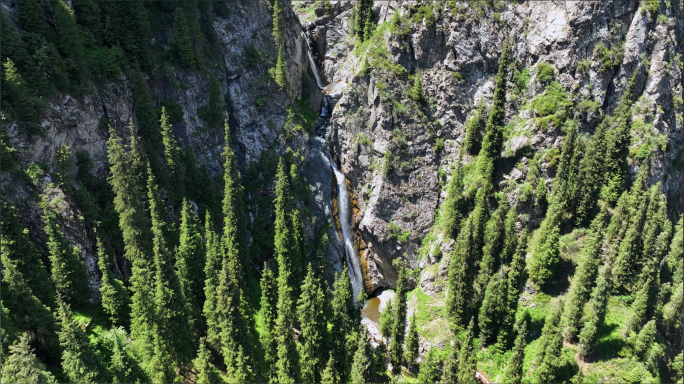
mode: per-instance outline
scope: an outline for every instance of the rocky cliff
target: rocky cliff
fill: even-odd
[[[380,37],[357,47],[349,34],[353,3],[332,1],[329,6],[312,2],[296,3],[295,8],[311,37],[318,65],[327,81],[346,84],[334,110],[328,138],[357,199],[356,223],[361,245],[360,253],[367,266],[368,291],[395,285],[396,273],[390,261],[401,256],[412,269],[421,266],[424,291],[442,291],[443,285],[431,283],[446,280],[446,268],[442,264],[438,269],[426,267],[438,261],[432,254],[449,252],[453,244],[429,236],[465,135],[465,127],[480,103],[490,105],[499,58],[507,38],[512,45],[513,69],[509,71],[506,113],[507,132],[502,157],[506,166],[496,174],[496,181],[516,208],[520,219],[536,228],[544,215],[535,207],[527,182],[530,166],[536,166],[549,189],[552,183],[563,133],[560,124],[542,124],[530,101],[545,93],[549,78],[558,82],[573,108],[572,115],[586,139],[605,116],[612,113],[631,76],[636,76],[634,120],[629,159],[629,178],[634,179],[644,152],[653,154],[648,185],[661,182],[674,218],[682,212],[683,153],[682,66],[681,43],[682,20],[674,14],[676,7],[650,8],[634,0],[599,2],[498,2],[488,3],[432,2],[376,2],[372,8]],[[419,105],[410,99],[414,76],[420,76],[426,104]],[[467,165],[472,159],[466,154],[462,161]],[[552,114],[564,107],[554,105]]]

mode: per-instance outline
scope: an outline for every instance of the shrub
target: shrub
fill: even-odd
[[[541,84],[545,84],[553,80],[555,76],[553,67],[545,62],[542,62],[537,65],[536,69],[537,75],[537,81]]]
[[[611,46],[611,48],[607,48],[603,42],[599,42],[594,49],[594,54],[597,54],[599,56],[599,60],[601,64],[601,70],[604,72],[618,68],[622,62],[624,54],[624,44]]]
[[[409,239],[411,233],[409,230],[403,231],[401,229],[396,223],[390,222],[388,225],[390,234],[389,232],[387,238],[390,239],[396,238],[398,242],[402,243],[406,243]]]
[[[445,139],[443,138],[437,138],[435,141],[435,146],[434,144],[433,150],[435,153],[439,153],[443,148],[444,150],[445,143]]]

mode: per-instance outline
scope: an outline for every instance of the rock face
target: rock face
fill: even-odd
[[[635,0],[594,3],[578,2],[502,2],[496,6],[438,2],[431,6],[435,21],[414,18],[421,4],[410,2],[376,2],[373,8],[377,23],[391,21],[395,13],[411,18],[410,27],[405,34],[395,33],[380,40],[388,52],[382,59],[401,65],[408,73],[420,73],[427,106],[422,118],[407,95],[414,83],[405,76],[392,76],[381,70],[361,71],[362,62],[373,54],[353,51],[354,39],[348,35],[352,7],[346,2],[331,2],[334,6],[305,27],[312,32],[318,63],[327,80],[347,83],[334,109],[328,138],[358,200],[359,214],[354,218],[366,247],[361,254],[367,265],[368,291],[396,285],[396,272],[390,261],[401,257],[410,268],[431,269],[418,281],[425,291],[438,292],[444,287],[433,287],[431,282],[446,278],[446,269],[441,263],[438,271],[426,267],[439,260],[421,260],[421,244],[431,228],[445,194],[444,188],[465,136],[465,125],[481,98],[487,106],[491,103],[499,57],[506,38],[511,40],[514,64],[508,79],[506,120],[512,130],[507,134],[503,158],[508,165],[497,177],[497,182],[516,186],[507,198],[516,204],[520,218],[535,228],[542,218],[520,189],[535,153],[542,153],[539,176],[550,184],[555,172],[549,156],[559,149],[563,133],[559,127],[539,127],[525,102],[545,92],[535,70],[540,63],[550,64],[554,79],[563,86],[577,106],[576,119],[583,134],[591,134],[603,116],[613,112],[631,76],[636,73],[636,99],[633,117],[646,129],[632,136],[629,178],[633,178],[639,169],[632,155],[647,140],[659,140],[653,151],[649,183],[662,182],[662,191],[667,195],[673,217],[683,211],[681,197],[683,181],[682,70],[681,45],[674,36],[683,21],[673,18],[672,9],[663,10],[657,19]],[[520,87],[514,78],[526,68],[531,79]],[[606,54],[601,45],[616,52],[613,65],[605,66]],[[437,241],[437,245],[447,249],[454,246]],[[298,6],[301,10],[313,2],[304,2]],[[466,154],[464,164],[472,161]]]
[[[220,54],[224,63],[218,75],[222,95],[226,95],[226,116],[229,121],[240,168],[246,169],[250,162],[258,161],[263,150],[275,148],[276,153],[284,153],[286,148],[305,154],[303,172],[310,185],[314,198],[309,207],[316,219],[305,221],[307,239],[312,240],[315,232],[330,224],[328,251],[330,270],[341,270],[342,246],[333,228],[331,210],[331,173],[326,159],[327,149],[318,139],[309,140],[308,134],[301,132],[287,142],[282,139],[282,129],[287,113],[287,107],[297,99],[306,99],[312,108],[319,109],[322,97],[314,81],[307,57],[308,44],[302,33],[303,29],[288,0],[283,1],[285,26],[284,53],[287,63],[288,89],[280,90],[271,82],[266,84],[260,80],[267,72],[271,64],[264,60],[250,67],[246,65],[245,52],[251,44],[265,57],[275,57],[277,53],[272,36],[272,13],[267,0],[235,2],[228,18],[215,18],[213,28],[220,40]],[[77,98],[65,93],[47,100],[41,116],[42,135],[29,139],[20,135],[15,124],[6,127],[9,140],[19,155],[18,164],[24,169],[33,164],[45,164],[50,172],[56,169],[55,151],[63,144],[69,145],[72,153],[87,151],[93,159],[93,173],[103,176],[107,174],[107,128],[99,128],[101,119],[106,118],[126,142],[129,136],[128,123],[135,120],[131,83],[124,76],[118,81],[107,83],[100,89],[94,88]],[[190,146],[198,159],[204,159],[214,175],[222,173],[223,132],[202,129],[203,121],[198,116],[199,107],[207,104],[209,77],[203,72],[184,72],[179,70],[174,74],[173,84],[147,82],[157,107],[164,101],[176,102],[182,108],[183,118],[172,127],[181,147]],[[94,236],[87,234],[78,218],[79,213],[74,202],[69,200],[58,188],[42,182],[34,186],[21,184],[13,173],[2,172],[2,191],[15,204],[35,240],[45,242],[43,223],[35,196],[37,192],[53,197],[61,193],[65,206],[58,212],[67,236],[72,244],[80,248],[88,270],[95,298],[99,297],[98,289],[100,277],[96,267],[97,261]],[[15,9],[4,2],[2,12],[14,17]]]

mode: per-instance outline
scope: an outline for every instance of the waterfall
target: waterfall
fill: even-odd
[[[325,87],[322,83],[322,81],[318,72],[315,62],[311,53],[311,49],[307,50],[308,59],[309,59],[310,66],[315,77],[318,88],[322,90],[326,88]]]
[[[327,95],[323,95],[322,98],[322,105],[321,110],[320,117],[328,117],[329,105],[328,97]]]
[[[354,239],[350,221],[351,208],[350,199],[345,180],[345,176],[336,166],[333,161],[329,161],[332,167],[336,178],[338,189],[338,208],[341,230],[343,237],[348,268],[349,273],[351,280],[355,302],[363,287],[363,279],[354,245]]]

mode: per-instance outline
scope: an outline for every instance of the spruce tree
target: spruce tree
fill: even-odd
[[[372,0],[367,7],[365,23],[364,24],[364,40],[368,40],[373,34],[375,30],[375,23],[374,16],[372,8]]]
[[[197,372],[195,383],[200,384],[209,384],[220,383],[222,380],[219,372],[212,362],[212,357],[210,352],[206,345],[206,339],[202,338],[200,341],[200,347],[196,359],[192,362]]]
[[[277,56],[276,65],[274,69],[274,80],[279,87],[284,88],[287,84],[287,72],[284,55],[284,34],[285,28],[282,7],[280,3],[281,0],[274,0],[272,8],[273,10],[273,34],[275,43],[277,50]]]
[[[147,214],[145,205],[144,184],[140,184],[134,172],[135,168],[131,157],[125,150],[121,139],[110,125],[110,137],[107,144],[111,176],[109,180],[115,195],[114,200],[115,210],[119,217],[119,226],[122,232],[124,244],[124,255],[132,264],[132,274],[130,281],[133,294],[131,301],[131,337],[135,341],[138,354],[145,360],[149,358],[152,346],[151,329],[154,316],[154,281],[153,277],[154,263],[152,245],[152,234],[150,228],[150,220]],[[137,138],[131,137],[132,142]]]
[[[17,338],[17,331],[16,327],[12,323],[10,313],[8,308],[4,304],[0,299],[0,311],[1,309],[0,317],[1,315],[3,320],[0,324],[0,333],[1,331],[0,340],[1,343],[0,348],[0,356],[7,356],[9,346],[12,345]]]
[[[166,163],[172,174],[172,190],[175,194],[175,201],[180,201],[185,194],[185,180],[184,169],[181,164],[180,160],[178,144],[173,134],[172,127],[168,120],[168,116],[166,112],[166,108],[162,105],[162,114],[160,120],[162,138],[162,142],[164,146],[164,152]]]
[[[502,382],[509,383],[517,383],[521,382],[523,375],[523,363],[526,344],[527,323],[525,320],[520,326],[518,330],[518,334],[515,340],[512,354],[509,358],[502,377]]]
[[[86,302],[90,297],[90,292],[85,264],[78,253],[78,249],[71,247],[69,243],[65,238],[56,222],[57,218],[48,201],[44,199],[41,204],[43,211],[43,216],[45,223],[45,230],[48,236],[48,241],[49,257],[51,265],[51,275],[54,286],[58,296],[69,304],[78,305]]]
[[[574,200],[577,181],[578,163],[578,159],[580,150],[577,139],[578,133],[578,124],[572,120],[568,120],[566,124],[566,133],[561,145],[561,153],[559,163],[554,182],[553,192],[557,197],[558,201],[566,207],[572,207]]]
[[[501,324],[501,320],[505,316],[507,307],[507,283],[503,269],[494,275],[489,281],[479,313],[478,322],[482,344],[493,342],[498,332],[497,331]]]
[[[189,1],[185,1],[181,2],[184,9],[188,27],[188,30],[193,49],[194,57],[197,67],[201,67],[204,60],[202,48],[203,48],[203,38],[200,23],[200,17],[198,4],[198,0],[193,0]]]
[[[443,367],[441,379],[441,383],[457,383],[459,371],[458,343],[454,343],[452,347],[452,351],[446,359]],[[455,341],[458,341],[457,337]]]
[[[380,314],[379,321],[379,328],[381,335],[385,338],[390,337],[392,328],[392,324],[395,316],[393,304],[394,300],[389,300],[383,310]]]
[[[559,306],[552,311],[547,317],[542,330],[541,343],[543,349],[538,368],[535,371],[535,376],[539,383],[549,383],[558,381],[557,375],[560,364],[560,356],[563,345],[560,323],[562,310],[562,300]]]
[[[406,295],[408,280],[406,269],[399,258],[394,264],[398,272],[398,276],[396,284],[395,298],[396,302],[395,315],[391,333],[390,353],[392,368],[392,373],[396,375],[400,372],[402,359],[402,345],[404,341],[406,322]]]
[[[418,377],[418,382],[423,383],[434,383],[440,380],[439,372],[440,364],[440,359],[438,354],[435,348],[431,348],[428,352],[425,358],[420,366],[420,371]]]
[[[458,383],[476,384],[478,381],[475,376],[477,368],[476,351],[475,353],[473,345],[474,333],[474,318],[471,318],[464,341],[461,345],[459,356],[460,360],[459,362]]]
[[[585,154],[580,163],[578,174],[579,183],[576,195],[578,199],[576,202],[576,219],[578,226],[587,223],[590,219],[595,209],[601,187],[604,181],[604,173],[607,148],[606,147],[606,135],[607,129],[606,118],[597,127],[588,146]]]
[[[139,70],[133,69],[127,74],[132,84],[132,94],[135,107],[135,116],[138,127],[140,138],[144,140],[145,146],[145,153],[149,156],[149,160],[154,170],[158,170],[158,162],[156,154],[161,150],[162,140],[158,117],[153,100],[150,94],[147,84],[143,75]],[[160,177],[159,173],[154,174]],[[140,166],[144,169],[144,164]]]
[[[506,350],[509,343],[509,336],[513,326],[518,305],[518,300],[521,293],[523,284],[525,280],[524,276],[524,272],[526,264],[527,242],[527,228],[524,228],[519,236],[515,253],[509,267],[506,279],[506,288],[505,311],[497,337],[497,342],[500,350]]]
[[[414,76],[414,84],[410,91],[410,97],[416,104],[420,105],[424,102],[424,98],[422,86],[421,81],[421,76],[418,71]]]
[[[298,340],[301,347],[300,351],[301,369],[301,377],[303,382],[320,382],[324,359],[323,342],[326,335],[327,325],[324,313],[326,300],[321,281],[315,275],[311,264],[309,264],[306,276],[301,288],[301,295],[298,302],[298,315],[301,326],[301,333]]]
[[[180,60],[181,65],[186,69],[192,69],[196,66],[195,57],[187,21],[184,9],[179,6],[174,10],[173,27],[173,43],[174,49]]]
[[[53,16],[57,38],[57,44],[62,54],[66,59],[67,67],[72,80],[79,82],[83,80],[84,44],[82,34],[74,16],[74,12],[64,0],[51,2]]]
[[[42,2],[35,1],[37,2],[30,2],[18,4],[17,16],[22,30],[31,33],[37,33],[47,38],[51,38],[51,31],[46,19],[44,9],[43,11]]]
[[[495,163],[500,156],[503,144],[503,129],[504,125],[508,67],[510,62],[511,50],[510,42],[506,41],[499,63],[499,67],[495,80],[495,88],[484,136],[478,158],[478,169],[485,185],[490,186],[493,181]]]
[[[495,272],[499,257],[502,253],[506,235],[505,226],[505,219],[508,208],[506,205],[502,205],[493,213],[486,225],[484,236],[484,245],[482,253],[482,257],[479,263],[479,269],[476,281],[478,292],[477,302],[481,304],[485,297],[485,291],[488,287],[490,276]]]
[[[443,233],[450,238],[456,238],[463,218],[464,201],[463,194],[463,172],[460,157],[458,162],[447,187],[447,196],[440,211],[440,217],[439,219],[443,229]]]
[[[0,253],[3,267],[5,268],[3,281],[8,288],[4,302],[10,314],[10,320],[20,332],[29,332],[33,337],[41,354],[53,357],[59,350],[58,341],[55,333],[57,329],[54,319],[49,308],[40,301],[34,294],[23,275],[17,268],[17,262],[9,258],[3,246]]]
[[[640,329],[645,321],[651,292],[653,289],[653,280],[649,277],[637,292],[633,302],[630,308],[630,314],[624,332],[624,336],[628,335],[630,331]]]
[[[368,341],[368,335],[363,331],[358,337],[357,347],[353,359],[350,376],[351,383],[366,383],[372,381],[372,371],[371,348]]]
[[[5,198],[1,198],[0,209],[2,213],[0,222],[2,235],[0,240],[3,257],[10,259],[15,263],[17,269],[24,277],[28,286],[39,300],[48,307],[54,307],[55,303],[55,289],[51,283],[46,269],[42,261],[34,243],[29,239],[28,231],[19,220],[15,207],[11,205]]]
[[[467,315],[469,292],[468,279],[469,255],[471,246],[471,218],[468,218],[456,241],[455,250],[451,252],[447,285],[448,292],[446,302],[447,312],[449,320],[449,327],[453,333],[457,334],[463,327]]]
[[[551,279],[560,260],[559,242],[560,236],[560,228],[563,212],[563,206],[555,202],[552,202],[546,217],[540,227],[536,242],[529,263],[530,278],[541,288]]]
[[[465,127],[466,135],[463,148],[468,155],[477,155],[480,149],[480,142],[482,134],[482,130],[485,128],[486,120],[485,105],[482,98],[480,98],[478,105],[472,116],[467,122]]]
[[[221,96],[221,90],[219,82],[215,75],[211,75],[208,87],[208,105],[207,120],[211,126],[217,127],[225,120],[223,99]]]
[[[190,315],[190,323],[192,327],[193,334],[197,335],[203,327],[202,322],[202,310],[204,303],[204,289],[205,279],[206,251],[202,237],[198,225],[198,220],[190,204],[187,200],[183,200],[181,217],[180,238],[180,244],[177,252],[176,267],[178,274],[184,299]]]
[[[265,354],[265,360],[268,365],[268,371],[265,375],[270,383],[276,381],[275,370],[272,369],[275,365],[277,357],[277,341],[274,333],[277,315],[277,301],[278,301],[276,280],[272,271],[268,267],[266,262],[262,271],[262,278],[260,284],[262,293],[260,311],[262,322],[262,331],[260,338]]]
[[[612,274],[613,264],[609,255],[605,264],[599,272],[598,278],[590,296],[588,307],[586,311],[588,317],[584,323],[579,335],[579,351],[581,355],[585,356],[593,351],[597,341],[598,335],[598,330],[604,321],[607,307],[607,303],[612,286]]]
[[[684,299],[684,285],[680,282],[674,287],[674,291],[669,301],[665,305],[663,309],[662,320],[662,327],[666,336],[672,340],[682,340],[682,333],[684,329],[684,320],[681,315],[681,314],[684,309],[683,297]]]
[[[666,262],[674,284],[681,284],[684,279],[684,216],[681,214],[674,231],[674,235],[670,246],[670,250]],[[3,228],[3,233],[5,233]]]
[[[178,381],[175,373],[176,365],[171,355],[171,348],[161,335],[161,329],[156,323],[153,327],[152,336],[152,349],[150,353],[152,357],[146,362],[146,366],[147,374],[153,383],[170,383]]]
[[[18,71],[13,61],[7,58],[3,64],[2,91],[2,95],[5,103],[9,102],[19,124],[29,136],[38,133],[40,128],[38,122],[38,112],[36,106],[36,102],[30,90],[21,74]]]
[[[340,382],[347,382],[350,369],[350,365],[354,352],[354,345],[347,342],[350,335],[354,334],[356,314],[353,298],[351,282],[348,272],[347,266],[345,265],[341,274],[337,275],[333,287],[333,297],[331,305],[332,309],[332,319],[331,338],[333,341],[333,351],[335,358],[336,366],[336,370],[340,376]]]
[[[9,356],[2,354],[5,358],[3,362],[2,373],[3,382],[12,383],[45,383],[56,384],[57,382],[53,374],[47,370],[46,366],[37,358],[32,347],[30,345],[30,337],[28,333],[23,333],[18,342],[9,346]]]
[[[219,284],[218,276],[222,266],[222,254],[219,240],[213,228],[213,222],[208,211],[205,218],[205,227],[204,231],[206,242],[205,248],[206,250],[206,262],[204,272],[205,278],[204,292],[205,300],[203,308],[203,314],[206,320],[207,330],[207,342],[216,350],[220,349],[219,327],[219,323],[216,310],[218,299],[216,290]]]
[[[119,326],[129,326],[130,322],[130,299],[127,290],[122,281],[115,278],[109,269],[109,258],[104,249],[101,239],[97,237],[98,261],[98,267],[102,275],[102,279],[100,287],[101,300],[101,304],[104,310],[108,315],[112,324]]]
[[[58,300],[59,309],[58,314],[61,330],[58,334],[62,353],[62,367],[65,374],[71,382],[78,383],[97,383],[102,381],[101,376],[101,365],[85,331],[84,328],[73,320],[73,314],[69,305],[61,300]]]
[[[334,356],[331,350],[328,361],[324,370],[321,375],[321,384],[340,384],[340,379],[336,367]]]
[[[416,322],[415,315],[415,311],[409,324],[408,334],[404,346],[404,360],[406,363],[407,367],[411,367],[414,363],[419,354],[419,341]]]
[[[650,349],[651,345],[655,340],[657,332],[656,327],[656,322],[653,318],[645,324],[643,328],[640,330],[633,346],[633,352],[638,358],[643,359],[646,352]]]
[[[165,218],[166,212],[161,200],[158,189],[152,172],[148,168],[148,194],[151,216],[153,239],[153,248],[155,272],[155,288],[154,295],[156,336],[159,340],[155,342],[155,353],[164,354],[168,353],[177,366],[181,366],[189,362],[193,354],[192,343],[192,334],[188,320],[189,314],[182,294],[181,285],[174,269],[174,255],[166,240],[165,233],[167,223]]]
[[[577,335],[585,304],[589,300],[589,296],[596,280],[603,250],[603,235],[606,219],[606,212],[601,212],[593,221],[589,232],[585,238],[584,244],[580,252],[579,261],[568,295],[565,299],[564,321],[565,329],[563,334],[566,340],[570,341]]]
[[[241,222],[242,208],[244,204],[241,200],[242,195],[241,191],[240,176],[238,171],[234,152],[231,145],[230,132],[230,128],[226,119],[224,125],[225,130],[224,135],[225,145],[223,153],[224,159],[224,183],[223,216],[224,224],[222,240],[222,245],[224,256],[229,259],[235,284],[241,288],[243,284],[242,280],[244,274],[243,269],[247,261],[246,257],[244,229]]]
[[[111,345],[112,356],[108,368],[109,377],[113,383],[124,383],[145,382],[149,380],[143,372],[131,349],[128,335],[122,327],[117,328],[112,328],[106,336]]]

